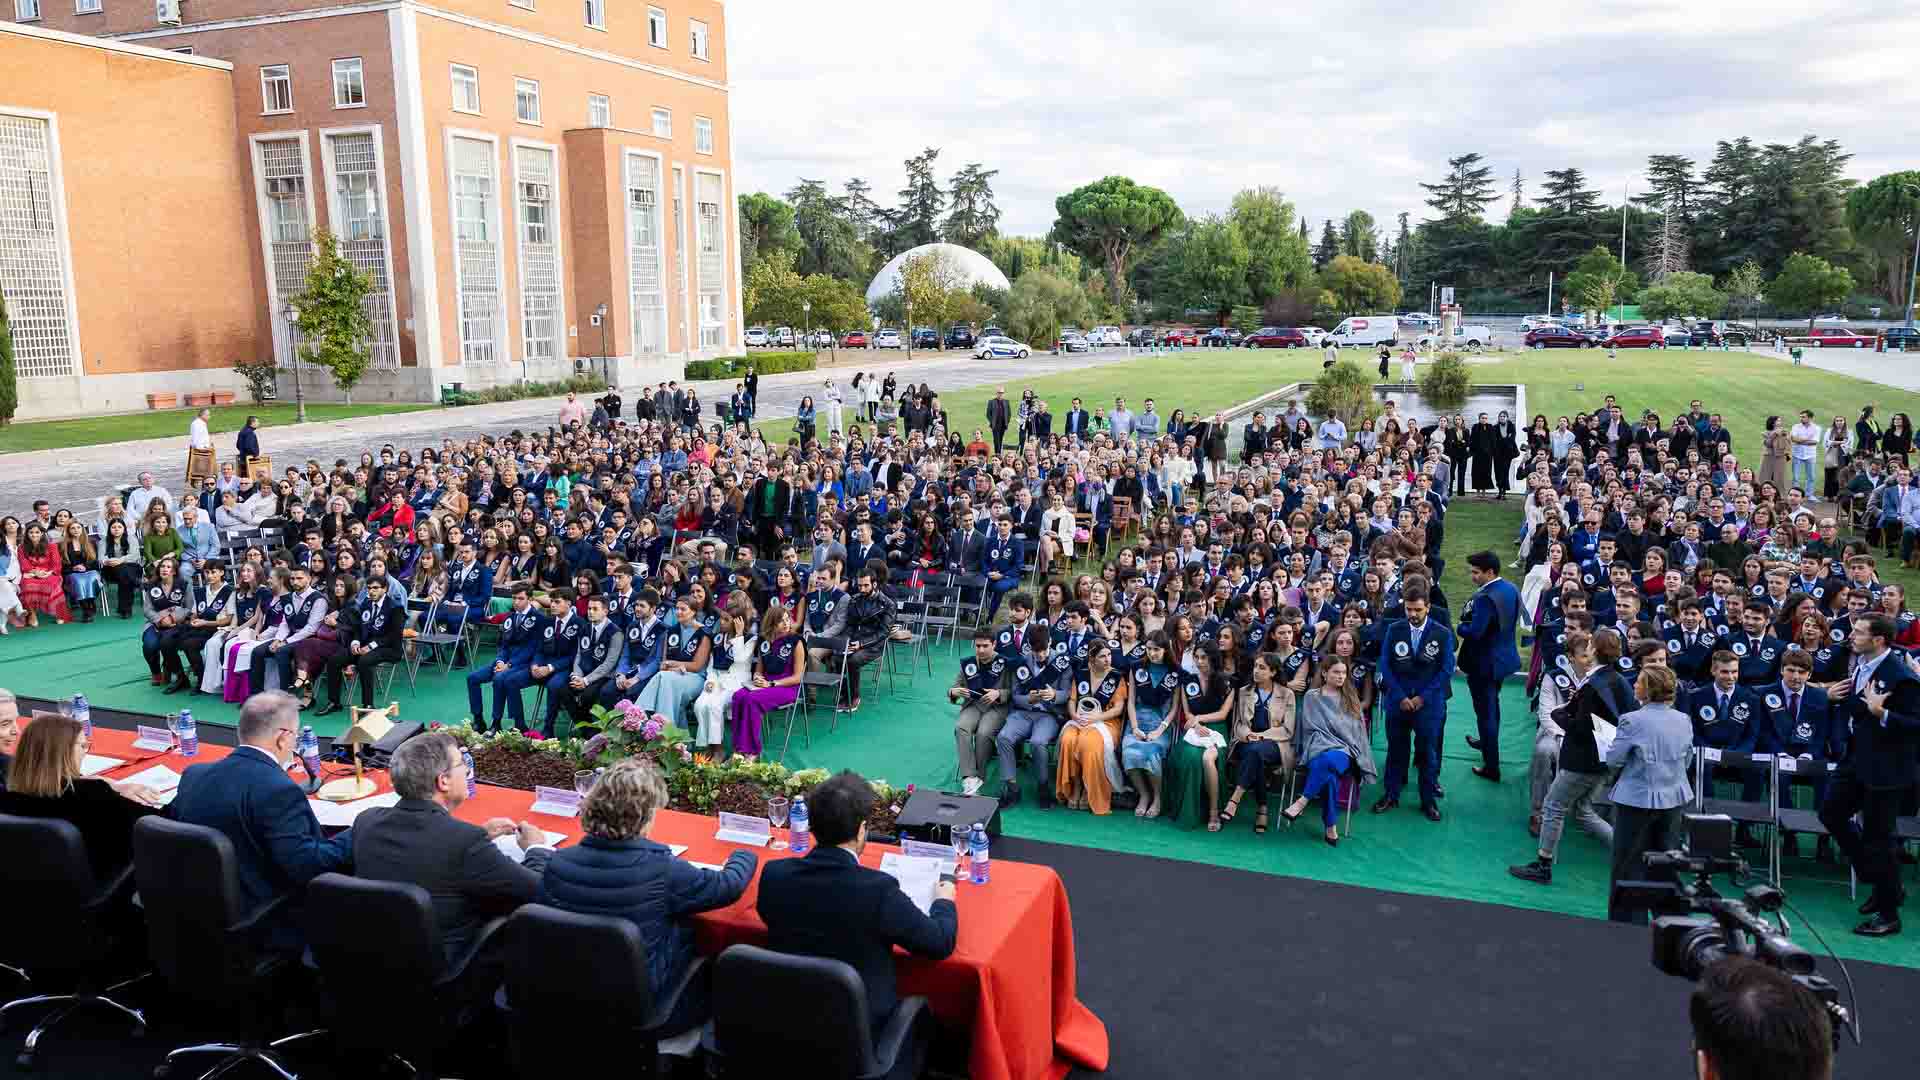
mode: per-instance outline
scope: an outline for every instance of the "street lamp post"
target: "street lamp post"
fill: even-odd
[[[805,328],[811,325],[810,311],[811,307],[810,300],[803,300],[802,306],[803,314],[802,325],[798,331],[803,346],[810,342],[813,332]]]
[[[608,330],[607,325],[608,305],[602,301],[597,307],[594,313],[600,325],[602,341],[602,358],[603,380],[607,379],[609,367],[608,352]]]
[[[289,350],[292,360],[293,379],[296,401],[296,422],[304,423],[307,419],[300,373],[300,358],[295,336],[299,311],[296,305],[290,301],[285,305],[285,314],[287,321]]]

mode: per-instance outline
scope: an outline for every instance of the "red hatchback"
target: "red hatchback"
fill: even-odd
[[[864,331],[854,330],[847,333],[841,342],[841,347],[850,348],[863,348],[868,346],[868,338]]]
[[[1621,330],[1600,343],[1608,348],[1665,348],[1665,337],[1663,331],[1656,327],[1634,327]]]
[[[1249,348],[1305,348],[1309,346],[1307,338],[1299,329],[1291,327],[1270,327],[1261,328],[1244,338],[1242,344]]]
[[[1199,346],[1199,335],[1191,328],[1170,328],[1164,332],[1163,343],[1170,346]]]

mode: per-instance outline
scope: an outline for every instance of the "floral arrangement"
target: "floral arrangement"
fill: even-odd
[[[483,750],[497,748],[520,753],[534,753],[563,755],[579,761],[587,741],[579,738],[545,738],[536,732],[524,732],[511,728],[482,733],[467,723],[449,726],[435,722],[429,729],[449,733],[468,750],[477,754]]]
[[[649,714],[634,702],[622,698],[611,708],[595,705],[592,710],[592,720],[575,726],[575,732],[590,732],[578,755],[582,765],[590,767],[604,766],[628,757],[641,756],[651,758],[669,778],[693,761],[689,733],[661,714]]]

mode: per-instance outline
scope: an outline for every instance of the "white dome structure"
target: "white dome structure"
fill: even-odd
[[[869,305],[877,304],[880,300],[895,292],[899,285],[900,269],[903,263],[911,257],[937,253],[945,255],[956,268],[965,287],[983,284],[1005,291],[1011,287],[1008,279],[992,261],[980,253],[954,244],[938,242],[918,246],[895,256],[877,273],[866,292],[866,299]]]

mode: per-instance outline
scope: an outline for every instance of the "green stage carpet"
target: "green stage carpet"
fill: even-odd
[[[1597,841],[1571,826],[1561,843],[1553,886],[1541,887],[1509,877],[1505,867],[1531,859],[1535,846],[1525,830],[1527,792],[1525,770],[1535,728],[1516,680],[1510,680],[1504,699],[1503,784],[1491,785],[1468,772],[1479,758],[1463,741],[1475,729],[1464,681],[1456,682],[1445,749],[1443,823],[1429,823],[1417,812],[1417,795],[1410,789],[1400,810],[1379,817],[1366,812],[1380,788],[1367,788],[1351,836],[1334,849],[1321,842],[1317,808],[1288,831],[1277,820],[1265,837],[1251,833],[1251,805],[1220,834],[1184,831],[1164,821],[1142,821],[1123,811],[1103,818],[1063,809],[1037,810],[1030,796],[1003,816],[1010,835],[1314,879],[1604,918],[1607,854]],[[954,651],[935,648],[931,677],[922,662],[911,685],[903,678],[896,693],[874,685],[870,667],[864,708],[829,731],[831,713],[817,708],[810,746],[797,731],[785,762],[794,767],[848,768],[894,783],[957,789],[951,721],[955,711],[943,697],[958,664]],[[184,700],[150,685],[134,622],[109,619],[88,625],[49,626],[0,639],[0,685],[25,696],[54,698],[82,691],[95,705],[158,713],[179,710]],[[1810,838],[1802,843],[1808,858],[1787,861],[1784,888],[1805,917],[1793,919],[1796,940],[1820,952],[1806,925],[1817,930],[1844,956],[1920,968],[1920,932],[1885,941],[1866,941],[1847,932],[1857,921],[1843,865],[1816,863]],[[458,723],[466,713],[464,672],[423,668],[415,694],[400,675],[392,692],[406,719]],[[199,722],[233,724],[238,708],[204,695],[189,699]],[[316,731],[330,736],[344,730],[345,712],[313,721]],[[1375,753],[1384,770],[1384,734],[1376,734]],[[769,732],[769,753],[777,753],[780,735]],[[1406,927],[1406,932],[1444,932],[1442,928]]]

